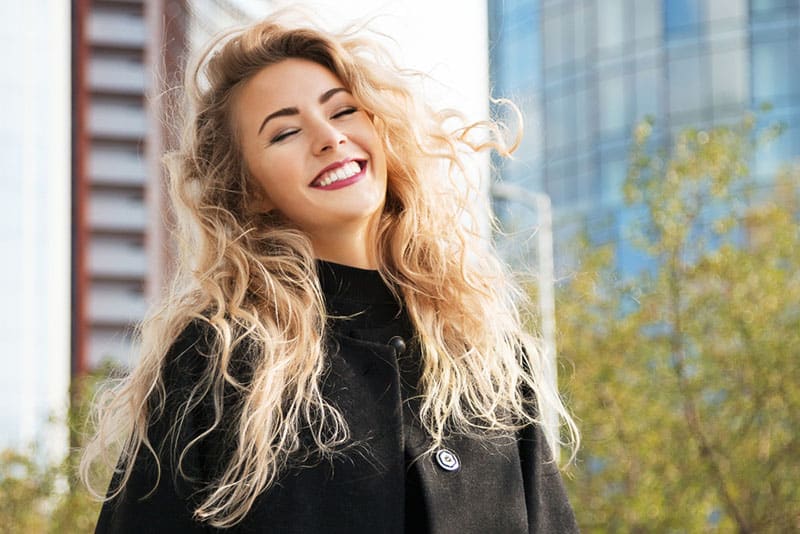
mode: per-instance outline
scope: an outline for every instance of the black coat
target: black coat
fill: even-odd
[[[342,458],[289,469],[275,485],[258,497],[245,519],[230,531],[243,533],[270,532],[291,534],[432,532],[437,533],[554,533],[578,531],[558,472],[539,427],[528,426],[518,436],[488,441],[455,436],[446,439],[447,454],[425,454],[408,469],[408,460],[426,451],[426,439],[419,427],[409,428],[409,412],[403,415],[401,370],[398,366],[397,339],[390,343],[373,341],[392,338],[387,331],[357,332],[335,328],[329,342],[331,368],[323,385],[323,394],[345,414],[353,439],[367,446],[348,450]],[[191,507],[197,487],[175,475],[170,452],[161,453],[162,475],[154,493],[155,467],[146,451],[136,459],[134,471],[122,495],[104,504],[97,526],[97,533],[195,533],[216,531],[193,520]],[[193,324],[179,338],[168,357],[164,382],[169,386],[165,415],[149,428],[152,443],[160,444],[177,406],[183,401],[205,365],[204,332]],[[189,475],[208,479],[225,463],[227,433],[223,428],[193,448],[183,464]],[[187,416],[180,441],[194,438],[209,422],[210,406],[201,404]],[[408,332],[399,326],[397,333]]]

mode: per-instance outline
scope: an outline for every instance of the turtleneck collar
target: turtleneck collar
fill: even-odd
[[[364,341],[392,346],[391,340],[399,336],[409,348],[415,343],[414,331],[407,313],[392,293],[377,270],[370,270],[353,267],[317,259],[317,270],[329,319],[329,324],[335,332]],[[420,374],[419,350],[409,349],[398,355],[394,352],[401,377],[404,398],[414,397]]]
[[[378,271],[359,268],[317,259],[317,267],[321,288],[324,295],[327,312],[337,321],[344,320],[350,329],[381,329],[400,319],[402,309],[400,304],[386,284]]]

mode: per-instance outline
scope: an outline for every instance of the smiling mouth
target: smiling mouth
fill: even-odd
[[[366,161],[360,160],[351,160],[345,164],[324,172],[310,184],[312,187],[325,188],[338,183],[347,181],[351,181],[362,173],[366,166]],[[345,185],[343,182],[339,185]]]

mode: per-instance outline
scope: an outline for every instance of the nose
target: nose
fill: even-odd
[[[334,151],[347,142],[347,137],[339,128],[327,121],[321,121],[316,127],[314,143],[314,153],[319,154],[330,151]]]

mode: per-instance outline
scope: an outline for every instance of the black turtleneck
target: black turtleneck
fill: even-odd
[[[399,335],[404,341],[407,349],[398,355],[397,368],[400,374],[401,389],[405,406],[403,410],[405,441],[419,438],[421,430],[416,422],[415,408],[419,403],[407,401],[415,395],[419,376],[419,352],[416,347],[414,332],[404,307],[387,285],[378,271],[358,268],[321,260],[317,260],[318,274],[331,327],[348,336],[374,343],[389,343],[392,338]],[[427,510],[419,471],[410,454],[406,451],[405,516],[405,531],[423,534],[428,532]]]
[[[415,341],[414,331],[404,307],[391,291],[377,270],[362,269],[322,260],[317,260],[321,288],[325,299],[326,310],[329,315],[329,324],[333,329],[350,337],[374,343],[389,344],[393,337],[402,337],[407,349],[403,353],[398,355],[398,365],[401,375],[404,401],[415,394],[419,377],[419,351],[412,348]]]
[[[327,312],[337,322],[336,326],[359,332],[368,331],[379,331],[371,335],[368,341],[386,342],[378,336],[381,330],[390,329],[396,334],[398,327],[404,329],[403,333],[410,336],[411,330],[405,313],[400,303],[386,284],[378,271],[358,268],[321,260],[317,260],[318,272],[322,291],[324,295]]]

